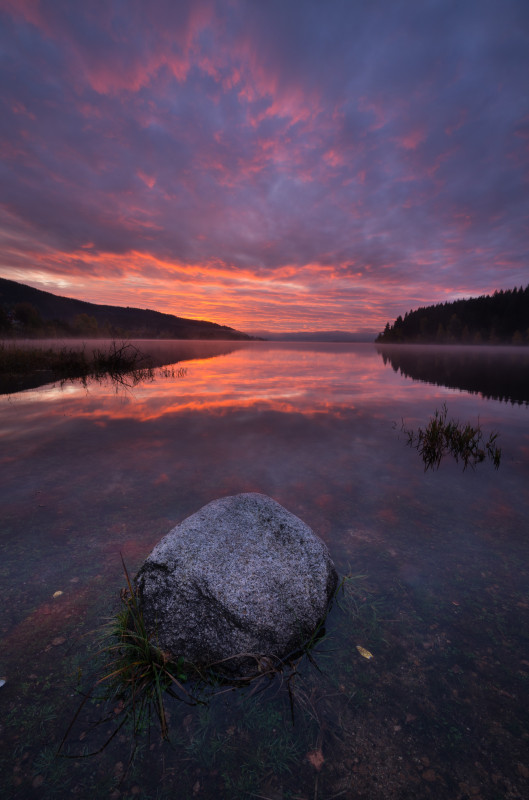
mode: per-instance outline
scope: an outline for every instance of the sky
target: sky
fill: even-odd
[[[529,284],[529,2],[525,0],[129,0],[0,0],[0,276],[52,292],[93,302],[147,308],[227,324],[244,331],[329,330],[376,332],[412,308]]]

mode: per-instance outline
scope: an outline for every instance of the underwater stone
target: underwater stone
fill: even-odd
[[[227,674],[252,674],[258,672],[263,658],[281,659],[302,646],[312,635],[324,619],[337,584],[337,574],[325,544],[305,523],[268,496],[256,493],[246,493],[214,500],[175,527],[157,544],[138,572],[136,582],[139,601],[147,628],[154,642],[175,661],[182,656],[185,662],[204,667],[216,664],[215,668]]]

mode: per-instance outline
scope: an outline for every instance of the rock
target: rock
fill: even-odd
[[[139,602],[147,628],[155,643],[175,661],[182,656],[185,662],[201,666],[212,666],[229,675],[257,674],[269,660],[276,661],[301,647],[312,635],[325,616],[337,583],[337,575],[326,546],[307,525],[272,499],[262,494],[248,493],[219,499],[208,504],[170,531],[155,547],[138,572],[136,582]]]

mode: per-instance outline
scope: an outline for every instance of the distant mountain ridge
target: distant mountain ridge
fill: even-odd
[[[195,320],[147,309],[96,304],[58,295],[31,287],[8,279],[0,278],[0,334],[44,336],[123,336],[131,338],[147,338],[251,340],[253,337],[227,326],[201,320]]]
[[[359,343],[374,342],[375,338],[375,333],[362,331],[350,332],[337,330],[327,331],[294,331],[272,332],[265,330],[258,330],[251,332],[255,335],[270,341],[299,342],[330,343]]]
[[[529,285],[525,288],[497,291],[490,295],[458,300],[420,308],[398,317],[392,325],[388,322],[383,332],[379,334],[375,341],[379,343],[495,344],[529,345]]]

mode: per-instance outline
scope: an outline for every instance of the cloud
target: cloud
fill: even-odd
[[[0,0],[2,94],[0,138],[0,239],[3,255],[2,274],[31,282],[31,275],[49,275],[49,282],[69,281],[78,296],[93,300],[155,306],[193,317],[209,312],[214,320],[247,325],[258,314],[259,324],[270,328],[382,326],[385,321],[415,305],[527,283],[528,235],[529,116],[526,89],[529,55],[529,10],[522,0],[500,7],[495,3],[398,2],[290,2],[84,3]]]

